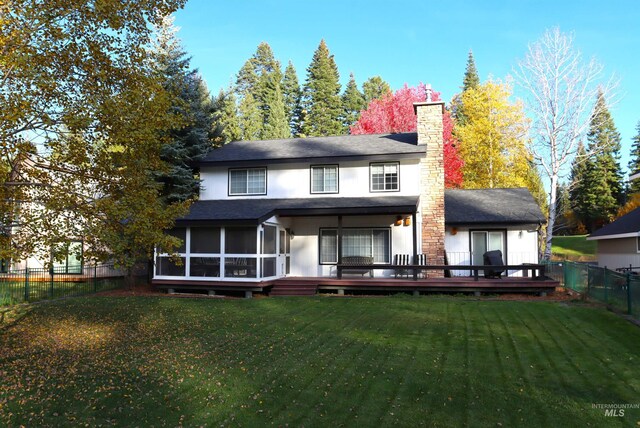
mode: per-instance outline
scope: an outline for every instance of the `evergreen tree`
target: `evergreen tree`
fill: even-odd
[[[302,91],[301,91],[296,71],[291,61],[290,60],[285,70],[282,88],[285,108],[285,112],[291,135],[295,136],[299,134],[299,129]]]
[[[625,190],[621,169],[619,163],[620,153],[620,137],[606,104],[603,94],[599,92],[597,96],[596,107],[596,113],[592,119],[587,137],[589,144],[587,150],[581,144],[572,168],[572,195],[573,209],[577,217],[586,227],[590,232],[613,220],[620,206],[624,204]],[[594,154],[585,160],[587,152]]]
[[[359,90],[353,74],[351,72],[349,81],[342,96],[343,112],[342,118],[345,129],[349,129],[358,119],[361,111],[366,107],[363,94]]]
[[[240,100],[240,105],[242,140],[285,138],[290,135],[288,123],[285,112],[282,88],[282,73],[280,69],[280,63],[276,60],[268,43],[262,42],[258,47],[255,53],[243,66],[237,75],[236,90]]]
[[[471,88],[476,88],[479,86],[480,82],[472,51],[470,49],[468,56],[463,82],[462,90],[463,92]]]
[[[225,92],[222,88],[217,97],[213,99],[214,111],[214,133],[219,136],[214,140],[215,146],[220,146],[228,142],[241,139],[241,132],[238,114],[237,103],[235,95],[232,88]]]
[[[362,85],[363,91],[364,100],[365,108],[369,106],[370,102],[375,99],[379,99],[387,95],[392,93],[391,89],[388,83],[383,80],[380,76],[375,76],[366,80]]]
[[[636,127],[637,134],[632,139],[633,143],[632,144],[630,160],[628,166],[630,174],[640,171],[640,120]],[[640,193],[640,179],[636,179],[631,182],[629,186],[629,192],[633,194],[636,193]]]
[[[213,106],[206,85],[197,71],[190,69],[190,60],[176,35],[177,29],[173,25],[174,18],[166,15],[157,30],[152,55],[154,68],[163,76],[165,88],[176,96],[176,100],[172,108],[176,114],[182,117],[184,125],[169,131],[170,142],[162,147],[161,157],[168,165],[168,170],[158,175],[158,181],[163,184],[162,196],[169,203],[188,200],[198,195],[200,181],[193,163],[209,151],[213,145]]]
[[[339,73],[334,58],[330,53],[324,40],[321,41],[314,54],[311,62],[307,70],[307,77],[303,92],[303,105],[306,112],[305,120],[302,124],[302,134],[309,136],[341,135],[345,130],[340,119],[342,111],[342,104],[340,94]]]

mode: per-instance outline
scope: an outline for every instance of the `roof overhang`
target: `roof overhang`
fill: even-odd
[[[640,236],[640,232],[630,232],[632,233],[614,234],[610,235],[594,236],[589,236],[585,239],[590,240],[602,240],[613,239],[630,238],[634,238]]]
[[[348,161],[388,161],[391,157],[395,160],[416,159],[420,159],[424,157],[424,151],[420,152],[362,155],[335,156],[295,158],[284,158],[268,159],[268,164],[284,164],[307,163],[315,164],[326,163],[334,163]],[[243,167],[264,166],[266,162],[265,159],[250,159],[248,160],[220,161],[200,161],[196,164],[202,167],[212,166],[225,167]]]

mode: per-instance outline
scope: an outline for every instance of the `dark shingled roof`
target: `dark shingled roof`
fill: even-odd
[[[389,155],[393,155],[394,159],[409,158],[419,158],[423,156],[426,150],[425,146],[417,146],[417,133],[400,133],[398,134],[355,135],[252,141],[235,141],[209,152],[198,164],[203,165],[244,165],[261,163],[268,160],[270,164],[302,161],[323,162],[338,158],[342,158],[380,160],[387,159]]]
[[[524,188],[501,188],[497,189],[479,189],[445,190],[445,223],[449,225],[498,224],[505,225],[528,224],[537,224],[546,222],[545,218],[528,189]]]
[[[595,238],[607,236],[628,234],[640,232],[640,208],[638,208],[628,213],[609,224],[603,227],[590,235],[589,238]]]
[[[372,214],[395,214],[412,213],[416,211],[418,196],[390,196],[386,197],[316,198],[266,199],[241,199],[209,200],[197,201],[191,207],[190,211],[185,217],[178,219],[177,223],[185,225],[192,224],[228,224],[232,223],[257,224],[277,214],[282,216]]]

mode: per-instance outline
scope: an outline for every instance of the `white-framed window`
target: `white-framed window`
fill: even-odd
[[[262,195],[266,194],[266,168],[263,167],[259,168],[254,168],[232,169],[229,170],[229,195]]]
[[[390,228],[348,228],[342,230],[342,256],[360,256],[373,257],[375,263],[390,263],[391,259],[391,249]],[[319,247],[320,264],[334,264],[338,262],[337,251],[338,240],[337,237],[337,229],[320,229]]]
[[[311,166],[311,193],[338,193],[338,165],[319,165],[317,166]]]
[[[370,192],[395,191],[399,191],[399,162],[387,162],[385,163],[370,163]]]

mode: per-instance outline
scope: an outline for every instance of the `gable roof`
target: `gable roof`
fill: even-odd
[[[495,188],[493,189],[453,189],[445,191],[445,224],[450,225],[508,225],[541,224],[545,223],[546,219],[527,188]]]
[[[420,158],[424,156],[426,149],[425,145],[417,146],[417,133],[399,133],[397,134],[355,135],[250,141],[234,141],[210,152],[198,162],[201,166],[210,165],[221,165],[228,166],[272,163],[315,162],[325,162],[334,160],[338,158],[346,158],[350,160],[387,160],[391,154],[394,159],[411,158]]]
[[[637,208],[629,213],[628,213],[609,224],[596,231],[587,237],[588,240],[611,239],[640,236],[640,208]]]
[[[247,198],[241,199],[203,200],[193,203],[188,214],[176,221],[177,225],[218,224],[258,224],[275,215],[286,216],[327,215],[356,215],[379,214],[407,214],[417,212],[418,196],[387,196],[385,197],[365,197],[297,198],[259,199]]]

